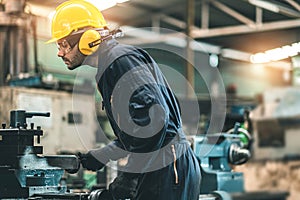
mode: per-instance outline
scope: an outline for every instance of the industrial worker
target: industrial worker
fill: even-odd
[[[89,170],[97,171],[104,167],[109,161],[127,157],[127,164],[119,169],[120,173],[104,193],[99,195],[99,199],[164,200],[199,200],[201,176],[199,164],[183,132],[178,102],[159,68],[157,64],[149,54],[140,48],[118,43],[115,37],[120,31],[111,31],[100,11],[90,3],[80,0],[72,0],[63,3],[57,7],[52,22],[52,39],[47,42],[56,42],[58,46],[58,57],[62,58],[69,70],[88,65],[97,68],[96,81],[103,100],[103,105],[110,123],[115,135],[116,139],[102,148],[89,150],[80,156],[82,166]]]

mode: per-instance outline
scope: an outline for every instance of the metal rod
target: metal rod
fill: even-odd
[[[33,42],[34,46],[33,44],[34,56],[33,54],[34,58],[34,69],[35,73],[39,73],[38,62],[37,46],[37,38],[36,23],[36,19],[34,16],[31,20],[31,25],[33,32]]]
[[[194,27],[195,9],[195,4],[194,0],[187,0],[186,13],[187,18],[187,22],[186,33],[187,37],[186,44],[187,42],[186,49],[186,54],[187,58],[186,67],[186,73],[187,79],[191,87],[190,88],[188,84],[186,87],[187,87],[187,97],[189,98],[193,97],[194,81],[194,70],[193,66],[194,62],[194,53],[192,49],[191,48],[191,40],[192,42],[191,31],[193,25]]]
[[[209,2],[208,4],[207,0],[203,0],[202,3],[202,8],[201,12],[202,10],[201,16],[202,14],[201,19],[201,29],[208,29],[209,27]]]

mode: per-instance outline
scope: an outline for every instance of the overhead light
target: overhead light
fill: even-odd
[[[49,8],[49,7],[36,4],[35,4],[28,2],[27,4],[26,2],[27,8],[27,12],[37,16],[45,17],[49,16],[50,13],[53,12],[53,9]]]
[[[118,4],[123,3],[128,1],[130,0],[86,0],[91,3],[95,6],[101,11],[102,11],[106,9],[110,8]],[[55,13],[55,10],[51,12],[47,12],[49,13],[48,16],[47,16],[49,20],[53,20],[52,19]]]
[[[218,55],[214,54],[210,54],[209,57],[209,63],[211,67],[217,67],[219,63],[219,59]]]
[[[250,59],[252,63],[266,63],[268,62],[281,60],[298,55],[299,52],[300,54],[300,42],[296,43],[294,43],[290,45],[286,45],[282,47],[269,50],[266,51],[262,53],[257,53],[253,55],[251,55]]]
[[[117,0],[117,3],[123,3],[128,1],[130,0]]]
[[[47,16],[50,21],[53,19],[55,12],[56,11],[52,11],[47,15],[49,16]]]
[[[118,4],[123,3],[128,1],[130,0],[86,0],[96,6],[100,11],[101,9],[101,11],[112,7]]]

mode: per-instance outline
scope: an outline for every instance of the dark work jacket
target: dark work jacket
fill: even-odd
[[[148,53],[139,48],[127,45],[119,44],[115,39],[101,43],[97,52],[98,58],[98,69],[96,77],[97,85],[102,97],[106,113],[117,139],[106,146],[93,152],[94,156],[99,156],[105,164],[110,160],[116,160],[129,155],[127,165],[123,168],[119,169],[125,173],[121,174],[130,180],[136,180],[135,184],[130,184],[132,188],[130,196],[117,196],[118,186],[127,183],[121,181],[110,187],[111,192],[115,194],[115,199],[128,198],[142,200],[164,200],[168,199],[173,200],[195,200],[199,198],[201,177],[199,165],[195,156],[188,143],[182,130],[181,120],[178,103],[168,84],[158,66]]]

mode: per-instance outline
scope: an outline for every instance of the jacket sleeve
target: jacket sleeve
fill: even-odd
[[[128,153],[125,151],[124,151],[122,146],[119,140],[115,140],[111,142],[104,147],[100,149],[96,149],[90,150],[91,154],[100,162],[104,164],[108,163],[110,160],[114,160],[115,161],[121,158],[125,158]]]
[[[167,128],[169,112],[164,96],[160,87],[166,87],[158,82],[150,71],[155,63],[150,62],[142,56],[139,57],[135,55],[127,55],[119,58],[113,62],[111,66],[107,69],[107,73],[111,75],[111,79],[107,79],[108,83],[113,89],[111,97],[111,115],[113,116],[112,125],[120,143],[127,152],[144,153],[154,151],[160,148],[163,144]]]

